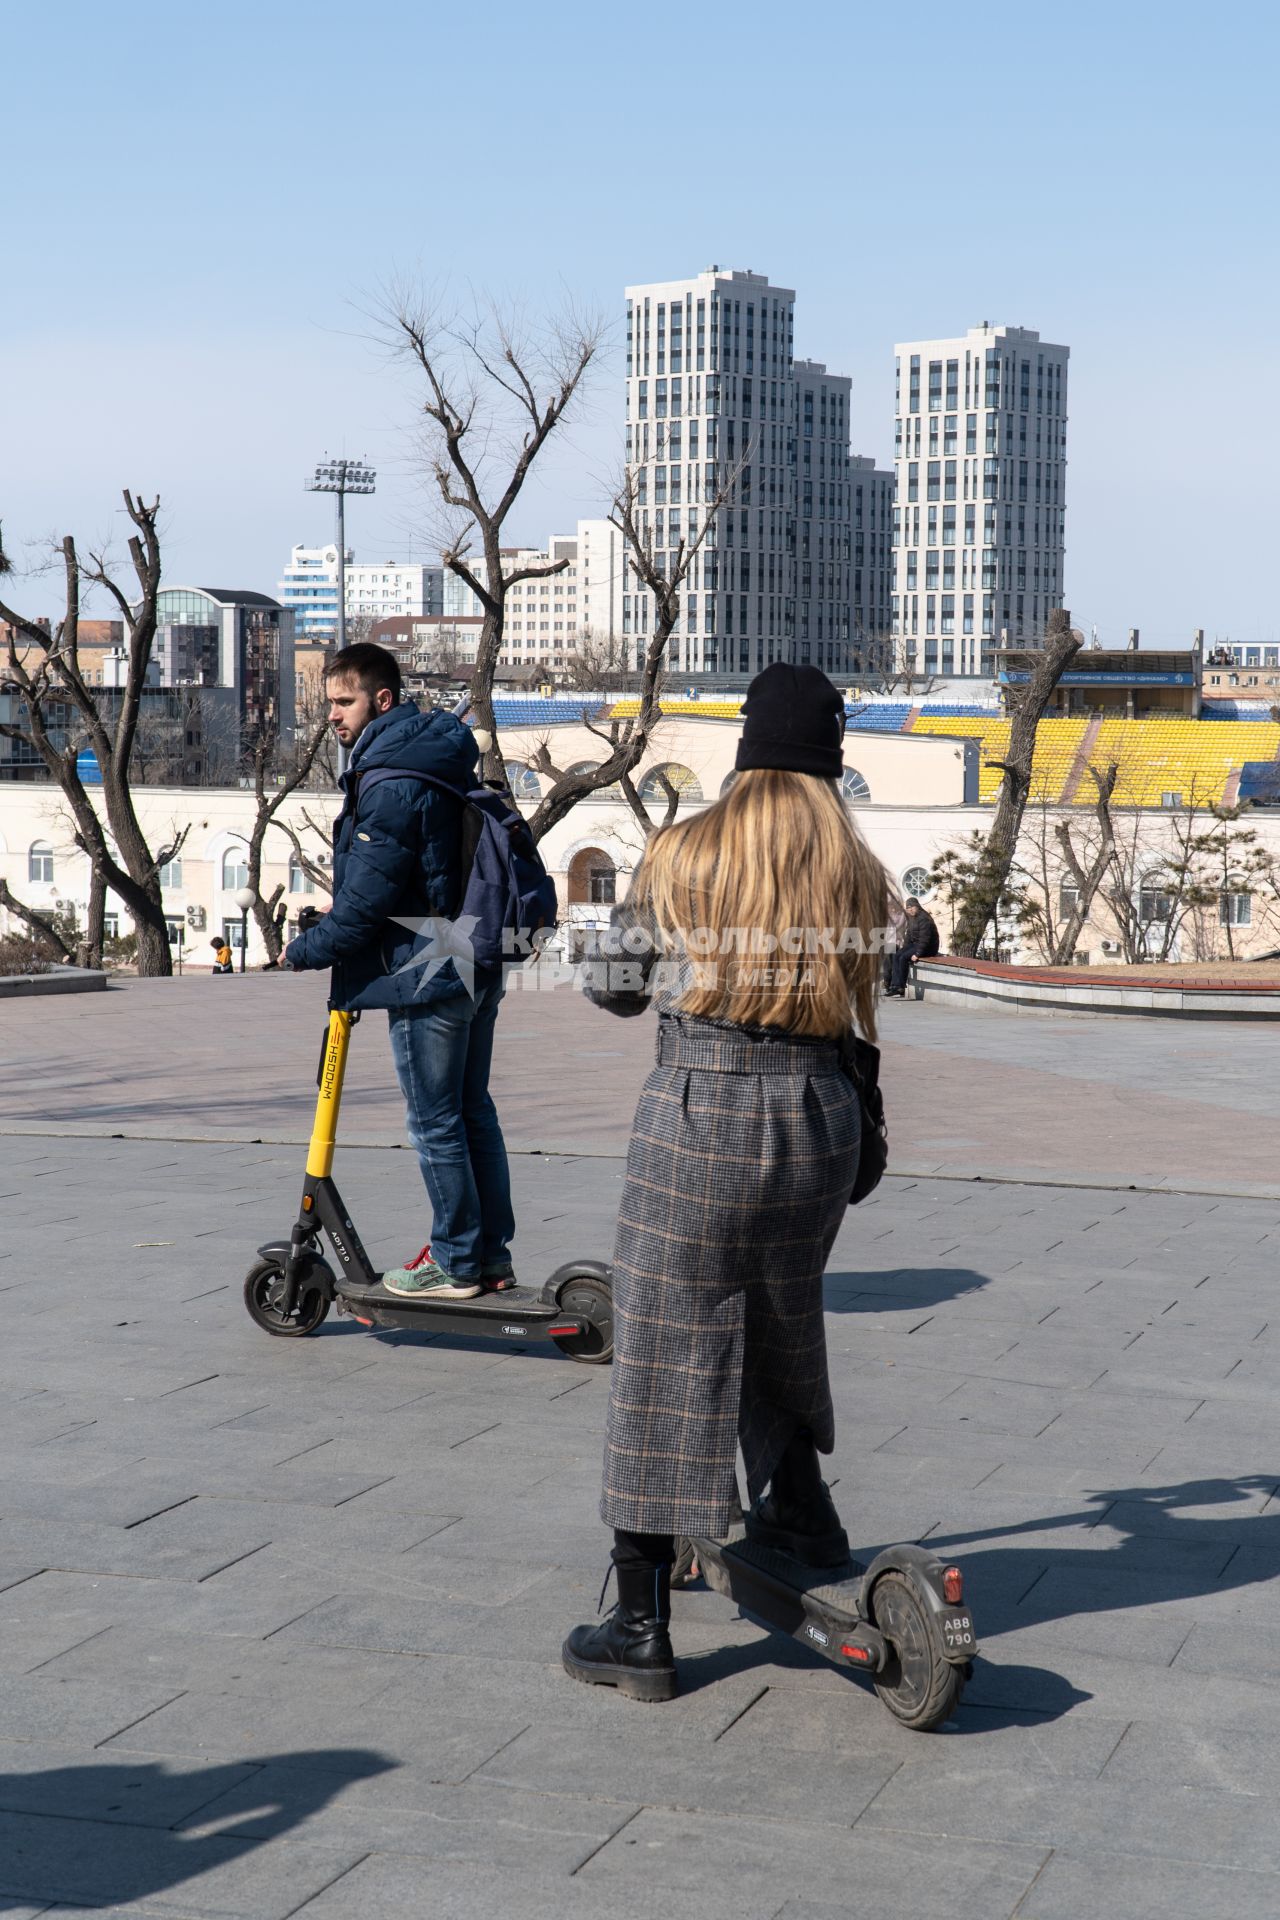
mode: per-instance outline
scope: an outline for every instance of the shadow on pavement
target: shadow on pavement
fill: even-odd
[[[1002,1666],[992,1675],[980,1661],[972,1684],[980,1699],[963,1698],[954,1721],[947,1724],[949,1733],[977,1733],[1036,1725],[1055,1719],[1093,1697],[1053,1670],[1023,1666]],[[681,1693],[690,1694],[733,1676],[764,1667],[825,1672],[829,1665],[817,1654],[780,1633],[770,1633],[757,1642],[722,1647],[695,1654],[678,1654]],[[854,1694],[873,1699],[870,1681],[845,1669],[839,1672]],[[850,1714],[858,1712],[857,1701],[850,1698]],[[828,1691],[821,1696],[828,1702],[833,1697]],[[851,1736],[857,1725],[851,1721]]]
[[[938,1306],[976,1291],[989,1284],[990,1276],[969,1268],[936,1268],[894,1268],[853,1272],[828,1270],[824,1277],[824,1310],[830,1313],[865,1313]]]
[[[969,1533],[930,1533],[927,1546],[956,1553],[985,1638],[991,1633],[1094,1612],[1109,1612],[1213,1595],[1276,1578],[1280,1564],[1280,1473],[1185,1481],[1172,1485],[1117,1488],[1088,1494],[1083,1509]],[[1022,1547],[981,1544],[1079,1527],[1117,1534],[1114,1545],[1057,1547],[1042,1540]],[[1202,1511],[1231,1504],[1236,1511],[1224,1517]]]
[[[346,1784],[390,1771],[398,1763],[376,1752],[360,1749],[325,1749],[269,1755],[250,1761],[171,1770],[162,1762],[70,1765],[36,1771],[0,1773],[0,1913],[42,1901],[89,1908],[141,1902],[201,1875],[232,1864],[321,1811]],[[244,1812],[244,1789],[266,1768],[272,1769],[260,1803]],[[221,1825],[217,1805],[236,1788],[240,1815]],[[190,1830],[173,1831],[180,1821]]]

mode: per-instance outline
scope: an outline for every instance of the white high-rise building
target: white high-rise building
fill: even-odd
[[[889,616],[885,556],[891,476],[849,452],[850,381],[819,362],[793,360],[793,293],[756,274],[711,269],[690,279],[627,289],[627,459],[633,478],[641,533],[659,556],[693,537],[717,488],[729,481],[731,497],[716,511],[703,548],[692,562],[669,655],[672,668],[683,673],[753,674],[772,661],[788,661],[842,674],[860,667],[858,637],[873,619]],[[654,620],[651,598],[627,566],[621,621],[638,666]],[[855,497],[862,498],[862,559],[855,561]]]
[[[345,573],[346,620],[374,620],[396,615],[428,615],[442,612],[442,568],[418,563],[357,563],[348,548]],[[294,611],[298,637],[313,639],[336,636],[338,599],[338,550],[335,544],[319,548],[294,546],[284,578],[278,583],[280,601]]]
[[[1043,638],[1049,612],[1063,604],[1063,581],[1068,347],[1043,342],[1035,330],[984,324],[961,337],[897,344],[895,465],[893,626],[898,663],[932,674],[991,674],[995,649],[1005,644],[1035,645]]]
[[[696,532],[709,499],[727,478],[731,488],[689,570],[678,625],[670,643],[670,666],[680,672],[752,673],[772,660],[790,659],[795,626],[795,475],[790,463],[792,440],[793,290],[772,286],[764,275],[712,268],[689,279],[627,288],[626,457],[634,480],[641,535],[661,557]],[[633,637],[633,664],[642,661],[653,618],[651,600],[628,565],[622,608],[623,631]]]

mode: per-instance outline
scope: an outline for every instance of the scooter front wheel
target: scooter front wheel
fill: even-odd
[[[304,1281],[298,1290],[292,1312],[286,1314],[279,1303],[283,1280],[283,1268],[275,1262],[263,1260],[251,1268],[244,1285],[244,1300],[246,1308],[254,1322],[267,1333],[279,1337],[303,1337],[316,1331],[328,1314],[330,1301],[323,1287]]]
[[[967,1670],[945,1659],[937,1632],[909,1579],[897,1571],[886,1572],[876,1583],[872,1597],[873,1621],[890,1645],[891,1658],[887,1667],[875,1678],[875,1690],[884,1707],[905,1726],[917,1730],[931,1730],[950,1718],[960,1700]]]

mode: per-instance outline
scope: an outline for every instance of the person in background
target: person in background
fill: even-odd
[[[905,919],[899,931],[888,991],[889,996],[905,998],[906,983],[916,959],[932,957],[940,951],[940,940],[936,922],[915,896],[909,896],[905,902]]]
[[[224,936],[214,936],[209,943],[214,950],[215,958],[212,970],[213,974],[229,974],[233,973],[232,950]]]

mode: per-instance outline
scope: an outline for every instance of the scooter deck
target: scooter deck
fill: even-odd
[[[583,1333],[587,1328],[581,1316],[564,1312],[534,1289],[518,1287],[498,1294],[483,1294],[469,1300],[432,1299],[429,1295],[415,1298],[389,1291],[380,1284],[367,1288],[340,1283],[335,1297],[339,1308],[366,1324],[405,1329],[421,1329],[427,1323],[439,1331],[493,1333],[510,1338],[542,1339]]]
[[[710,1588],[735,1601],[742,1613],[769,1629],[783,1631],[840,1665],[865,1673],[880,1671],[889,1655],[885,1641],[864,1615],[865,1566],[851,1559],[844,1568],[812,1568],[785,1553],[749,1541],[743,1528],[737,1528],[724,1540],[694,1539],[700,1568]]]

